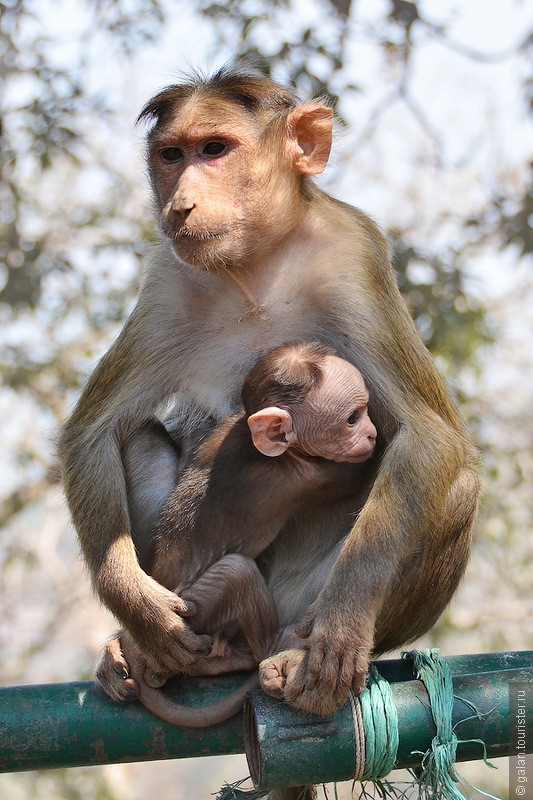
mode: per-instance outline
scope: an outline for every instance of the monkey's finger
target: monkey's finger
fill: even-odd
[[[137,682],[132,678],[122,679],[116,675],[106,675],[100,671],[96,671],[94,679],[97,685],[112,699],[119,702],[132,702],[138,699],[139,695],[139,687]]]
[[[344,704],[347,700],[354,676],[353,673],[353,658],[340,658],[340,664],[337,672],[336,681],[336,685],[333,692],[333,696],[336,706],[339,707]]]
[[[284,698],[290,701],[286,694],[287,681],[289,676],[294,677],[306,655],[305,651],[294,649],[290,649],[281,652],[261,662],[259,666],[259,675],[261,685],[265,692],[277,698]],[[298,696],[303,685],[301,681],[299,686],[294,681],[290,695]]]
[[[161,632],[161,637],[157,643],[157,649],[154,649],[153,654],[161,651],[162,656],[168,655],[172,658],[178,655],[188,654],[198,657],[199,654],[207,655],[213,643],[213,637],[207,634],[196,634],[180,616],[171,616],[165,620],[165,627]]]
[[[284,699],[284,692],[285,678],[276,664],[270,658],[260,663],[259,669],[260,683],[263,690],[272,697],[279,699]]]
[[[213,643],[213,637],[209,635],[197,635],[188,630],[177,630],[165,639],[165,646],[159,646],[157,651],[147,655],[146,661],[148,668],[154,672],[168,675],[175,674],[182,668],[187,667],[208,656]]]
[[[327,685],[330,679],[329,673],[327,678],[324,673],[324,668],[326,667],[327,651],[322,647],[315,645],[309,649],[309,655],[307,663],[307,671],[305,679],[305,687],[306,691],[314,691],[317,686],[321,681]]]
[[[311,649],[310,658],[314,651],[314,656],[322,661],[323,668],[318,674],[307,671],[303,688],[298,697],[291,691],[292,685],[285,693],[286,700],[293,703],[296,707],[308,713],[324,715],[332,713],[348,699],[349,686],[338,685],[338,673],[342,668],[339,662],[339,658],[334,652],[330,652],[324,647],[316,647]],[[295,682],[294,689],[298,686]]]
[[[352,690],[356,696],[359,696],[365,687],[368,672],[369,658],[365,653],[359,653],[356,658],[354,672],[352,679]]]
[[[118,667],[121,666],[124,670],[124,677],[129,676],[129,666],[123,655],[120,638],[120,633],[113,635],[106,644],[104,650],[102,657],[102,659],[106,659]]]
[[[213,636],[206,634],[199,635],[187,630],[182,633],[177,640],[178,647],[196,658],[200,655],[203,657],[209,655],[214,641]]]
[[[328,694],[333,694],[337,683],[337,678],[340,665],[338,655],[331,649],[327,650],[324,646],[311,648],[308,666],[308,683],[306,680],[306,688],[310,689],[314,689],[318,687],[317,691]]]
[[[365,688],[367,676],[367,671],[363,672],[358,672],[354,674],[352,681],[351,687],[353,692],[355,696],[359,696]]]
[[[286,701],[300,707],[300,699],[302,694],[305,690],[305,682],[307,674],[307,651],[297,650],[290,652],[294,654],[286,665],[286,680],[284,693]]]
[[[331,695],[318,690],[309,691],[303,690],[299,696],[291,703],[297,708],[306,713],[322,715],[323,716],[331,714],[335,712],[339,706]]]
[[[95,682],[113,699],[119,701],[132,701],[137,699],[139,694],[139,687],[136,681],[129,675],[129,666],[122,653],[119,637],[114,636],[107,644],[95,670]]]
[[[334,653],[331,647],[317,643],[312,643],[309,652],[309,657],[307,667],[308,673],[314,677],[323,676],[328,668],[329,663],[334,657]],[[334,669],[337,665],[337,661],[335,657],[335,664]]]
[[[181,616],[185,617],[189,617],[193,616],[197,613],[198,609],[197,605],[194,601],[190,600],[186,600],[178,595],[176,595],[174,600],[172,604],[175,612]]]

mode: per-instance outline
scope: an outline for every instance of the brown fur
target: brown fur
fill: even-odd
[[[258,357],[280,344],[297,339],[322,341],[359,368],[371,393],[371,415],[382,443],[375,455],[377,473],[357,499],[297,514],[258,560],[283,624],[298,623],[308,643],[297,666],[282,652],[267,659],[268,675],[279,674],[276,691],[303,710],[326,714],[346,701],[350,686],[358,693],[363,687],[369,655],[409,641],[429,628],[445,607],[466,565],[479,490],[477,471],[478,458],[433,361],[425,349],[397,289],[383,236],[366,216],[319,191],[308,178],[324,168],[331,140],[328,110],[318,103],[294,108],[275,100],[277,90],[260,78],[240,78],[227,73],[194,86],[186,101],[162,95],[150,102],[145,117],[155,120],[150,139],[150,168],[166,238],[153,249],[138,303],[113,347],[98,366],[64,430],[60,446],[67,498],[97,593],[131,633],[154,672],[172,669],[171,659],[160,653],[181,653],[183,640],[193,663],[207,646],[185,623],[186,603],[145,574],[137,558],[149,533],[131,530],[122,447],[149,417],[173,404],[174,432],[192,437],[197,426],[209,417],[219,420],[234,410],[245,375]],[[202,142],[223,137],[227,109],[229,149],[220,160],[207,162]],[[184,159],[179,165],[164,161],[162,147],[183,147]],[[243,99],[228,97],[236,86]],[[116,672],[115,689],[123,681]],[[401,598],[402,616],[395,614]]]

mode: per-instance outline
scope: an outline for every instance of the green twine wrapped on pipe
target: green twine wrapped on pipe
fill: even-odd
[[[399,740],[398,723],[398,717],[389,683],[380,674],[373,663],[370,668],[367,687],[359,698],[363,722],[365,752],[362,773],[355,777],[369,780],[384,777],[393,769],[396,758]],[[354,697],[352,701],[354,706],[357,701]]]
[[[417,783],[423,794],[436,800],[464,800],[464,796],[457,788],[455,784],[462,781],[461,777],[454,767],[459,741],[452,724],[452,717],[454,702],[454,695],[452,679],[449,667],[445,660],[440,657],[437,649],[406,652],[402,654],[402,658],[412,658],[417,676],[423,681],[428,693],[433,717],[437,732],[431,743],[431,747],[423,755],[421,761],[422,768]],[[483,792],[484,796],[498,800],[494,796]],[[488,767],[492,766],[483,755]],[[483,747],[484,743],[478,740]]]
[[[422,759],[422,772],[418,781],[432,790],[436,798],[446,798],[446,800],[462,800],[463,796],[454,785],[460,779],[454,767],[457,751],[458,739],[452,728],[452,712],[454,701],[452,681],[449,668],[444,660],[440,658],[437,650],[425,650],[402,654],[405,657],[412,657],[417,676],[422,680],[428,692],[431,708],[437,731],[436,735],[432,741],[430,750],[426,751]]]

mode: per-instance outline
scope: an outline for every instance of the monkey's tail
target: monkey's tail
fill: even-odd
[[[161,719],[174,725],[193,728],[203,728],[229,719],[241,709],[246,693],[260,684],[257,670],[234,692],[219,702],[206,706],[187,706],[175,702],[158,689],[150,687],[144,680],[145,664],[137,646],[129,634],[123,630],[121,634],[121,648],[130,668],[130,676],[137,682],[139,689],[139,699],[146,709]]]
[[[241,709],[246,693],[260,684],[257,670],[234,692],[219,702],[209,705],[200,707],[183,705],[173,701],[159,690],[149,687],[143,680],[139,682],[139,698],[145,708],[163,720],[178,726],[194,728],[203,728],[229,719]]]

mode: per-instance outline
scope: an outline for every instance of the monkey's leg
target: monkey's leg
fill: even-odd
[[[145,570],[148,565],[154,531],[165,502],[177,484],[180,471],[180,451],[170,437],[162,423],[155,419],[151,419],[129,437],[124,446],[122,456],[125,470],[132,535],[140,564]]]
[[[433,626],[452,598],[463,575],[470,555],[473,529],[477,511],[479,491],[479,478],[473,470],[465,468],[460,473],[452,485],[439,519],[433,527],[418,543],[417,550],[408,554],[400,564],[397,573],[384,597],[377,620],[374,650],[375,655],[400,647],[423,635]]]
[[[267,654],[278,631],[278,619],[275,603],[254,560],[240,554],[228,554],[213,565],[189,588],[180,592],[183,599],[193,601],[198,607],[198,611],[191,619],[191,625],[196,632],[212,632],[229,622],[235,621],[246,639],[256,664]]]

